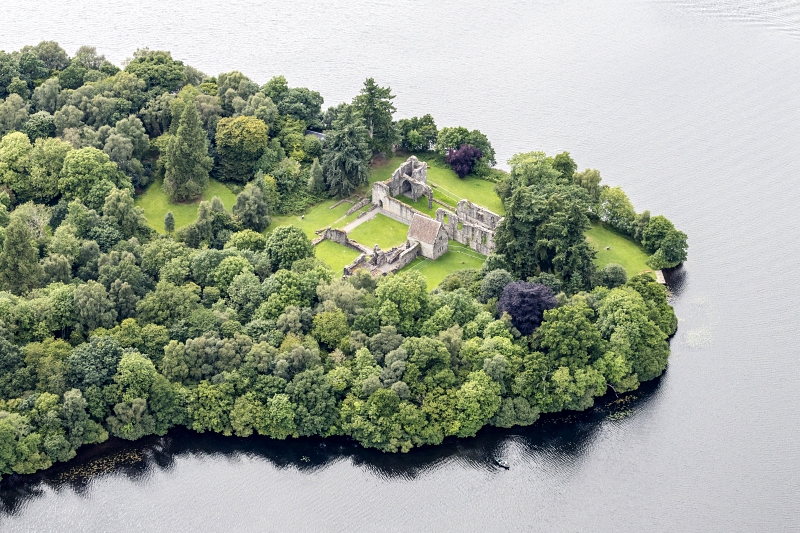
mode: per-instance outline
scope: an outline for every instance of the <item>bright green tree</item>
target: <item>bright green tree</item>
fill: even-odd
[[[108,195],[105,200],[103,208],[103,214],[104,218],[116,226],[122,234],[124,238],[129,238],[138,234],[147,227],[147,222],[144,216],[144,212],[142,208],[134,205],[133,195],[129,189],[113,189]]]
[[[268,141],[268,127],[263,121],[255,117],[247,116],[241,116],[234,118],[225,118],[219,121],[216,131],[216,147],[219,155],[222,174],[226,180],[242,183],[246,183],[252,178],[255,166],[267,147]]]
[[[261,188],[254,183],[250,183],[245,186],[244,190],[237,195],[235,204],[233,207],[232,212],[239,220],[244,227],[260,232],[267,228],[270,223],[269,210]]]
[[[98,191],[102,189],[110,190],[115,187],[129,187],[130,183],[119,169],[116,163],[110,160],[107,154],[93,147],[88,147],[70,151],[65,156],[59,179],[58,186],[63,198],[67,200],[76,199],[85,200],[90,197],[93,190]],[[105,195],[100,199],[100,206]]]
[[[311,242],[302,230],[294,226],[280,226],[273,231],[268,238],[266,246],[266,251],[270,259],[273,270],[284,269],[289,269],[295,261],[314,256],[314,250]]]
[[[43,271],[38,261],[38,252],[28,226],[19,218],[13,218],[10,224],[5,230],[5,236],[3,244],[3,250],[0,254],[0,287],[15,294],[22,294],[39,285],[43,275]]]

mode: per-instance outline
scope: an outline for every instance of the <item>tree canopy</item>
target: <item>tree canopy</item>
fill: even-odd
[[[227,435],[263,435],[278,439],[345,434],[365,446],[393,453],[475,434],[485,426],[533,425],[542,413],[587,409],[608,390],[628,392],[664,372],[677,322],[665,288],[645,274],[629,279],[621,265],[594,266],[594,253],[584,235],[590,219],[629,236],[648,251],[652,268],[669,268],[686,259],[687,239],[666,217],[636,212],[622,189],[602,186],[599,171],[579,168],[567,151],[550,158],[541,151],[512,156],[509,174],[489,170],[496,156],[485,134],[460,127],[438,129],[431,114],[393,122],[393,92],[369,78],[353,101],[321,112],[322,95],[277,76],[261,86],[237,70],[209,77],[162,51],[138,50],[121,71],[88,45],[71,57],[56,42],[46,41],[0,56],[0,475],[32,473],[75,457],[77,448],[113,437],[132,440],[180,426]],[[368,182],[370,157],[395,145],[410,151],[436,150],[459,174],[494,178],[506,214],[495,235],[496,248],[479,269],[454,271],[431,292],[424,276],[413,268],[374,278],[363,269],[344,279],[318,258],[306,226],[270,226],[272,215],[284,221],[329,196],[346,197]],[[171,203],[198,201],[195,220],[187,224],[184,206],[171,204],[162,220],[164,235],[149,226],[135,195],[160,179]],[[218,196],[200,201],[211,176],[227,182],[237,200],[227,207]]]

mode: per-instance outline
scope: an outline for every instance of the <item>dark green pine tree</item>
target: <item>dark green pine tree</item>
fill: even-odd
[[[3,249],[0,255],[0,288],[16,294],[22,294],[38,286],[43,276],[43,271],[38,261],[38,252],[34,243],[29,228],[21,219],[14,219],[7,228]]]
[[[168,211],[164,218],[164,228],[168,235],[172,234],[175,228],[175,220],[172,211]]]
[[[396,109],[392,103],[395,96],[391,94],[391,87],[379,87],[373,78],[368,78],[365,82],[360,94],[355,97],[353,105],[361,114],[367,129],[370,147],[374,153],[387,152],[391,149],[395,139],[395,133],[392,118]]]
[[[165,155],[165,169],[164,192],[170,196],[171,201],[185,201],[195,199],[201,196],[207,185],[213,162],[208,153],[208,140],[205,131],[201,125],[195,105],[187,105],[181,116],[177,132],[170,140]]]
[[[339,115],[333,123],[333,128],[327,132],[323,162],[324,173],[330,195],[336,197],[347,197],[360,185],[368,182],[368,166],[371,155],[369,147],[367,131],[360,113],[352,106],[347,106],[340,111]]]
[[[325,191],[324,174],[322,166],[320,163],[318,158],[314,158],[310,171],[310,175],[308,183],[309,192],[313,194],[320,194]]]

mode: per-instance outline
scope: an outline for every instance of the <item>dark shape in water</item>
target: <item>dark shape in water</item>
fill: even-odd
[[[503,459],[499,458],[500,457],[495,457],[494,460],[495,463],[502,468],[506,469],[507,470],[510,468],[509,463]]]

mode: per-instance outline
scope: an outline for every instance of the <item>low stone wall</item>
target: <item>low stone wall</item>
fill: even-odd
[[[358,202],[346,212],[346,216],[351,214],[357,211],[371,202],[369,198],[364,198]]]
[[[319,237],[312,242],[313,246],[325,240],[330,240],[364,254],[368,254],[371,250],[363,245],[349,238],[346,232],[340,229],[328,227],[323,230],[316,230]]]
[[[367,215],[370,212],[377,208],[377,206],[375,206],[374,204],[370,206],[370,208],[362,212],[357,215],[357,218],[362,218],[362,217]]]
[[[351,264],[344,267],[344,276],[347,277],[351,275],[356,271],[360,269],[366,269],[374,277],[387,275],[398,271],[413,261],[420,253],[421,249],[419,243],[413,243],[408,241],[399,247],[394,247],[387,251],[380,250],[376,245],[371,254],[360,254]]]
[[[419,255],[420,251],[420,247],[418,243],[413,246],[409,247],[401,252],[397,258],[395,264],[398,265],[396,271],[404,267],[413,261]]]
[[[364,254],[360,254],[350,265],[345,266],[343,270],[344,274],[344,277],[348,277],[352,275],[355,271],[361,268],[364,268],[367,263],[368,256]]]

